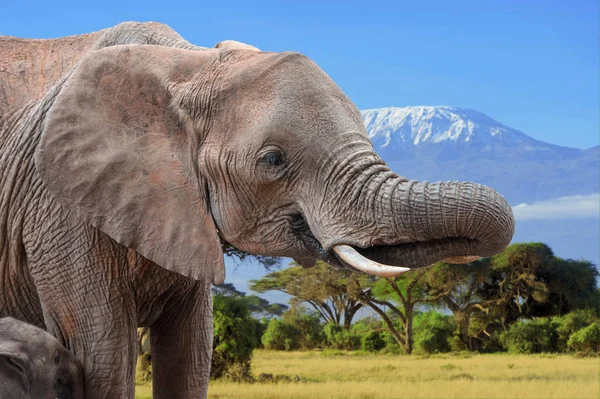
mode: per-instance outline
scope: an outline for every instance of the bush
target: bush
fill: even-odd
[[[467,345],[461,340],[459,336],[455,335],[448,340],[448,343],[450,347],[450,351],[453,352],[458,352],[467,351],[468,349]]]
[[[250,312],[247,304],[244,300],[237,297],[215,295],[213,299],[213,311],[214,329],[213,350],[210,375],[212,379],[226,376],[238,380],[251,379],[250,366],[252,353],[258,344],[255,333],[257,321],[250,316]]]
[[[571,335],[568,341],[568,347],[579,353],[587,354],[591,354],[600,352],[600,323],[596,322],[584,328]]]
[[[308,312],[302,309],[296,309],[285,313],[284,319],[295,326],[299,330],[298,345],[301,350],[309,350],[322,347],[325,341],[325,337],[323,327],[317,314]]]
[[[382,326],[382,322],[378,319],[374,317],[366,317],[359,320],[353,324],[350,330],[353,334],[359,336],[361,338],[367,334],[372,331],[376,331],[380,330]]]
[[[327,346],[334,349],[347,350],[356,350],[360,348],[361,342],[360,337],[345,329],[338,325],[332,323],[328,323],[324,328],[324,332],[326,337]]]
[[[424,353],[426,354],[444,352],[448,352],[452,349],[450,343],[453,337],[453,333],[457,329],[453,317],[433,311],[424,313],[421,313],[414,318],[414,348],[417,353]]]
[[[591,310],[588,309],[584,310],[577,310],[560,317],[556,317],[553,319],[558,325],[556,330],[557,334],[557,350],[563,352],[567,350],[569,338],[576,332],[590,325],[595,322],[599,321],[598,316]]]
[[[291,323],[282,319],[271,319],[269,322],[266,330],[261,339],[262,343],[266,349],[279,350],[284,350],[288,351],[298,349],[300,345],[299,340],[301,334],[299,329]]]
[[[257,348],[264,348],[264,345],[262,343],[262,338],[267,328],[269,321],[269,319],[263,317],[255,323],[255,331],[254,329],[255,339],[258,344]]]
[[[528,354],[546,352],[555,352],[557,343],[557,323],[545,318],[531,321],[523,321],[512,324],[509,330],[501,334],[500,338],[503,348],[512,353],[517,353]]]
[[[386,343],[382,337],[380,332],[376,331],[371,331],[362,336],[361,341],[361,350],[368,352],[377,352],[385,347]]]
[[[405,354],[404,350],[392,334],[387,328],[387,327],[381,332],[381,336],[385,343],[385,353],[398,354]],[[399,320],[394,320],[393,323],[397,331],[403,331],[403,328]]]

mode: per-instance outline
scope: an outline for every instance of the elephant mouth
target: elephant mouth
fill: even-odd
[[[469,255],[477,252],[478,240],[460,237],[450,237],[452,238],[434,239],[425,241],[409,242],[391,245],[378,245],[362,248],[349,245],[335,245],[332,250],[337,260],[345,266],[370,274],[386,277],[395,277],[416,268],[424,267],[439,261],[455,264],[463,264],[478,260],[480,256]]]
[[[314,257],[322,260],[334,266],[354,269],[368,274],[386,277],[398,276],[415,268],[425,267],[439,261],[455,264],[463,264],[478,260],[480,256],[469,255],[475,253],[489,255],[479,240],[462,237],[449,237],[445,238],[403,242],[386,245],[377,245],[365,247],[343,243],[336,244],[329,250],[324,249],[320,242],[316,239],[302,215],[298,214],[294,219],[293,227],[296,233],[306,245],[314,251]],[[307,258],[294,258],[303,267],[314,267],[314,260]]]

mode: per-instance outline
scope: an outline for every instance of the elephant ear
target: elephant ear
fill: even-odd
[[[37,168],[46,186],[57,201],[122,245],[134,249],[144,257],[167,269],[197,280],[221,283],[225,276],[222,248],[210,210],[207,185],[198,168],[197,158],[202,132],[195,131],[197,124],[181,108],[176,88],[193,85],[193,80],[214,62],[210,51],[201,52],[154,46],[129,45],[112,47],[94,51],[86,56],[67,79],[50,110],[35,157]]]

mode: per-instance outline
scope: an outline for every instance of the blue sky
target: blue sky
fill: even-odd
[[[127,20],[166,22],[188,40],[198,45],[211,46],[224,39],[234,39],[247,42],[268,51],[294,50],[305,54],[313,59],[327,72],[361,109],[389,106],[424,105],[451,105],[476,109],[535,138],[566,146],[586,148],[599,144],[599,74],[599,1],[389,1],[210,1],[177,2],[171,1],[39,1],[3,1],[0,5],[0,34],[28,37],[56,37],[99,30]]]

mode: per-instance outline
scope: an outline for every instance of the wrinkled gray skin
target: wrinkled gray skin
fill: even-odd
[[[75,357],[52,336],[42,329],[12,318],[0,318],[0,399],[82,399],[84,390],[81,366]]]
[[[456,182],[433,184],[410,181],[391,172],[374,152],[357,109],[321,69],[305,57],[295,53],[265,53],[227,41],[217,49],[201,49],[188,43],[165,25],[128,23],[98,33],[48,41],[0,38],[0,106],[2,130],[0,141],[0,315],[11,315],[46,328],[77,356],[84,367],[87,398],[133,398],[137,326],[151,326],[154,398],[202,398],[207,393],[212,337],[210,283],[224,281],[222,241],[254,254],[292,257],[308,267],[318,258],[343,268],[331,249],[345,243],[376,261],[398,266],[419,267],[450,257],[490,255],[504,249],[513,235],[514,223],[509,205],[497,192],[477,184]]]

